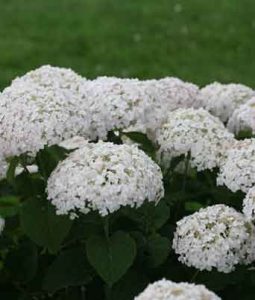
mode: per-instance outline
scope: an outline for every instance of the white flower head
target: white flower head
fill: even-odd
[[[5,221],[1,216],[0,219],[0,234],[1,234],[4,228],[5,222]]]
[[[235,146],[227,152],[227,157],[223,165],[220,167],[220,171],[218,175],[217,182],[218,185],[224,185],[228,188],[233,192],[240,190],[247,193],[250,188],[255,184],[255,139],[247,139],[242,141],[237,142]]]
[[[50,66],[51,65],[45,65],[31,71],[20,77],[18,77],[12,81],[12,85],[18,84],[19,85],[23,83],[29,83],[36,84],[42,87],[48,88],[63,89],[67,89],[71,90],[75,93],[77,93],[81,87],[85,79],[70,69]]]
[[[83,88],[88,107],[91,113],[92,121],[92,128],[95,137],[105,139],[109,130],[121,129],[125,129],[130,127],[137,128],[141,131],[145,132],[146,128],[146,115],[147,111],[146,107],[150,107],[152,100],[152,96],[147,93],[145,84],[143,82],[136,79],[124,79],[113,77],[98,77],[97,79],[90,81],[86,81],[83,86]]]
[[[216,82],[208,85],[201,89],[198,97],[198,101],[199,105],[207,110],[214,115],[220,118],[223,122],[227,121],[234,111],[234,110],[254,96],[255,92],[250,88],[244,85],[231,83],[232,84],[223,84]]]
[[[57,209],[57,213],[61,215],[66,214],[74,216],[76,212],[81,212],[85,214],[92,210],[96,210],[103,216],[104,216],[117,210],[122,206],[140,207],[145,200],[157,203],[164,194],[161,170],[145,153],[134,146],[122,145],[117,145],[110,143],[99,142],[89,144],[75,151],[67,158],[62,162],[58,166],[53,172],[48,180],[47,190],[48,192],[48,198]]]
[[[33,155],[46,145],[50,145],[57,144],[63,140],[79,135],[86,137],[90,137],[90,115],[84,105],[84,100],[82,99],[70,89],[55,88],[49,88],[26,81],[20,81],[5,89],[0,96],[0,152],[5,157],[17,155],[27,152]]]
[[[252,134],[255,134],[255,97],[254,97],[248,101],[235,110],[229,120],[227,126],[230,131],[236,134],[237,134],[242,131],[251,131]]]
[[[227,206],[223,205],[214,205],[203,209],[201,209],[197,212],[182,219],[178,222],[173,242],[173,248],[178,256],[180,261],[188,266],[192,266],[198,269],[211,271],[214,267],[220,272],[228,273],[234,270],[236,265],[246,258],[250,239],[254,232],[253,226],[242,214]]]
[[[231,146],[234,141],[234,137],[232,133],[229,133],[219,119],[213,116],[203,109],[202,108],[198,109],[188,108],[190,109],[179,109],[169,113],[167,122],[156,132],[156,140],[160,147],[158,154],[162,161],[166,163],[170,161],[174,157],[190,152],[191,156],[191,166],[197,168],[198,171],[209,169],[219,166],[223,161],[225,157],[225,151]]]
[[[183,282],[177,283],[164,279],[158,281],[148,285],[146,289],[133,300],[221,300],[217,295],[210,291],[203,285],[197,285],[190,283]]]

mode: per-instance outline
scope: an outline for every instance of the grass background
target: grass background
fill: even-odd
[[[77,72],[90,78],[100,75],[112,75],[145,78],[157,78],[169,75],[179,77],[203,85],[215,80],[226,82],[240,82],[255,87],[255,38],[255,0],[249,0],[70,0],[0,0],[0,88],[5,87],[14,77],[43,64],[49,64],[73,68]]]

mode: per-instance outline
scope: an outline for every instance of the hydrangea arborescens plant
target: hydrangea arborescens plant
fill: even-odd
[[[221,165],[225,157],[225,152],[234,142],[234,136],[229,132],[226,129],[219,119],[209,114],[206,110],[189,108],[190,109],[179,109],[169,113],[167,122],[157,131],[156,140],[159,145],[158,155],[163,164],[166,163],[175,157],[185,154],[186,156],[190,151],[191,165],[199,170],[211,169]]]
[[[142,293],[135,298],[135,300],[186,300],[190,299],[195,300],[221,300],[217,295],[210,291],[203,285],[197,285],[190,283],[183,282],[177,283],[164,279],[163,279],[149,285]]]
[[[61,300],[66,299],[85,300],[184,299],[220,299],[216,294],[225,299],[253,299],[255,249],[254,218],[254,141],[247,133],[239,133],[247,127],[252,130],[252,110],[253,100],[247,100],[255,92],[242,85],[230,85],[212,84],[201,90],[195,85],[174,77],[146,80],[110,77],[100,77],[88,80],[69,69],[47,66],[43,66],[14,80],[0,95],[0,298],[7,299]],[[231,115],[228,125],[224,124]]]
[[[163,196],[162,174],[159,167],[143,152],[134,146],[122,145],[115,145],[111,143],[98,142],[97,144],[89,143],[85,146],[74,152],[60,164],[53,172],[48,181],[47,192],[48,190],[48,198],[56,208],[58,214],[71,214],[73,217],[77,212],[86,213],[96,210],[103,216],[104,216],[117,210],[122,206],[140,207],[145,200],[157,203]]]

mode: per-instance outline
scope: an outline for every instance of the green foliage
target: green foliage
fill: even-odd
[[[49,267],[43,281],[43,288],[49,292],[55,292],[58,290],[72,286],[84,285],[88,283],[92,280],[93,276],[93,272],[91,268],[86,260],[84,248],[82,247],[78,247],[63,251],[53,262]]]
[[[103,300],[132,300],[150,283],[163,277],[175,281],[184,281],[204,284],[225,299],[239,299],[252,300],[255,277],[253,269],[246,266],[240,267],[230,274],[223,274],[215,271],[207,272],[199,272],[180,263],[172,249],[172,241],[177,221],[183,217],[209,205],[223,203],[241,209],[243,194],[231,192],[225,188],[216,186],[216,170],[198,173],[188,165],[185,174],[177,172],[178,164],[187,159],[183,156],[173,160],[170,166],[162,166],[164,177],[165,197],[158,203],[145,202],[140,208],[123,207],[118,211],[104,218],[95,211],[85,215],[80,215],[72,221],[66,216],[57,216],[54,207],[47,199],[46,190],[47,178],[57,165],[69,154],[65,149],[54,146],[42,149],[33,160],[25,156],[14,158],[10,161],[7,180],[0,181],[0,215],[5,218],[6,223],[5,228],[0,237],[0,299],[39,300],[43,299],[66,300]],[[134,140],[148,154],[154,157],[156,150],[145,135],[132,132],[125,135]],[[121,143],[120,135],[113,132],[108,135],[108,139],[115,143]],[[26,166],[36,163],[39,171],[31,174]],[[23,172],[15,177],[16,166],[23,166]]]
[[[20,216],[21,226],[25,234],[33,240],[36,244],[45,248],[51,252],[54,253],[58,251],[62,242],[67,235],[70,229],[72,222],[68,217],[64,216],[56,216],[54,207],[47,200],[38,198],[31,198],[23,203]]]
[[[132,264],[135,258],[136,254],[136,246],[134,240],[126,233],[120,231],[115,233],[109,237],[105,237],[95,236],[88,239],[87,244],[87,253],[88,259],[91,264],[102,278],[110,287],[117,281],[125,274]]]

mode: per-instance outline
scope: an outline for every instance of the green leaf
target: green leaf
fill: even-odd
[[[78,247],[80,248],[70,249],[63,252],[55,259],[48,269],[45,277],[43,281],[43,288],[47,291],[51,293],[61,289],[73,286],[83,285],[91,281],[93,277],[93,271],[91,267],[86,260],[85,253],[85,249]]]
[[[46,248],[53,253],[57,252],[62,242],[67,235],[71,227],[72,222],[68,217],[64,216],[56,216],[54,208],[49,201],[39,198],[32,198],[27,201],[23,203],[20,216],[21,220],[21,225],[24,232],[28,236],[38,245]]]
[[[121,278],[127,271],[133,263],[136,255],[136,245],[134,240],[127,233],[121,232],[115,232],[108,240],[106,237],[96,236],[89,238],[87,242],[87,256],[89,261],[103,280],[110,286],[111,286]]]
[[[138,132],[123,132],[122,134],[126,136],[136,143],[140,144],[139,145],[139,148],[152,158],[155,159],[155,151],[156,151],[155,147],[152,142],[147,136],[148,135]]]
[[[20,206],[19,198],[15,196],[2,196],[4,197],[0,197],[0,216],[4,218],[9,217],[15,216],[19,212]]]
[[[148,240],[145,251],[146,256],[145,258],[145,262],[149,267],[153,268],[157,267],[163,263],[164,263],[170,253],[171,247],[171,245],[170,240],[157,234],[158,235],[151,236]]]
[[[23,172],[15,178],[15,190],[17,194],[25,198],[30,198],[35,196],[44,194],[46,186],[45,187],[45,182],[38,173],[34,174],[30,174],[25,172]]]
[[[142,230],[147,232],[150,231],[154,231],[160,228],[166,223],[170,216],[170,209],[166,202],[162,199],[158,204],[145,202],[140,208],[139,208],[135,210],[133,208],[127,207],[126,207],[122,210],[125,216],[130,219],[137,223]]]
[[[37,154],[36,158],[36,162],[38,166],[40,174],[46,179],[50,176],[51,172],[55,169],[59,162],[65,159],[70,151],[67,150],[59,146],[55,145],[50,147],[45,146],[45,148],[39,151]]]

